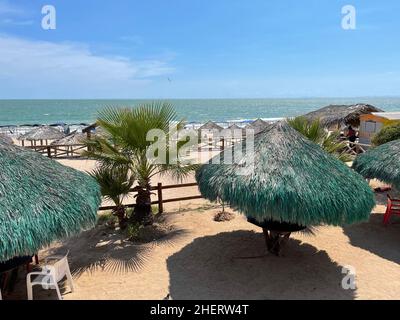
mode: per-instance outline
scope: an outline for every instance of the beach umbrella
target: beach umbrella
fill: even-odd
[[[281,121],[274,124],[268,125],[265,130],[256,135],[254,141],[254,154],[247,153],[235,164],[224,164],[223,152],[219,156],[222,164],[214,164],[210,163],[202,166],[196,171],[196,177],[201,195],[214,202],[219,198],[233,208],[247,216],[250,221],[262,227],[264,232],[269,231],[287,232],[300,230],[305,227],[327,224],[336,226],[368,220],[371,211],[375,203],[373,193],[369,186],[361,176],[321,149],[321,147],[308,140],[285,122]]]
[[[232,132],[233,132],[241,130],[242,132],[246,130],[245,129],[239,126],[235,123],[231,125],[226,129],[229,130]]]
[[[14,143],[11,137],[7,135],[3,134],[0,134],[0,141],[10,144],[13,144]]]
[[[86,135],[82,133],[77,133],[79,132],[75,131],[70,134],[60,139],[56,140],[51,143],[51,145],[68,146],[83,144],[83,142],[86,138]]]
[[[56,140],[61,139],[65,137],[65,134],[57,129],[53,127],[49,126],[41,126],[31,130],[23,135],[21,135],[18,139],[22,141],[26,141],[25,140],[33,142],[34,141],[42,141],[40,142],[51,140]]]
[[[86,174],[64,166],[35,152],[0,141],[0,262],[8,260],[16,256],[32,255],[44,246],[49,245],[52,241],[73,235],[84,229],[94,226],[97,216],[97,212],[101,199],[100,188],[95,180]]]
[[[400,140],[395,140],[374,148],[369,149],[366,153],[360,154],[357,156],[352,166],[354,170],[358,172],[367,179],[375,178],[388,183],[393,184],[396,188],[400,189]]]
[[[256,134],[260,132],[265,129],[268,125],[269,124],[265,121],[261,119],[256,119],[256,120],[247,125],[245,128],[246,129],[254,130],[254,134]]]
[[[219,131],[223,130],[223,128],[217,124],[211,121],[209,121],[207,122],[198,129],[199,130],[204,130],[208,131],[207,130],[211,131],[214,130]]]

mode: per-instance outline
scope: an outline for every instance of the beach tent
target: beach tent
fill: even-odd
[[[378,147],[371,148],[365,153],[358,155],[353,163],[352,168],[368,179],[375,178],[388,183],[393,184],[396,188],[400,189],[400,140],[395,140],[382,145]]]
[[[368,104],[357,104],[353,105],[330,105],[306,114],[304,117],[311,121],[319,119],[325,128],[332,129],[339,129],[343,126],[347,126],[350,125],[356,127],[360,127],[360,116],[364,114],[369,114],[373,112],[383,112],[383,110]]]
[[[40,145],[44,145],[43,144],[44,141],[46,146],[48,144],[48,140],[57,140],[62,138],[65,137],[65,134],[57,129],[53,127],[49,126],[41,126],[39,127],[34,129],[21,136],[18,139],[23,142],[22,143],[24,146],[24,141],[30,141],[32,146],[34,143],[36,146],[36,141],[40,141]]]
[[[293,231],[297,231],[307,227],[325,224],[338,226],[368,220],[371,211],[374,206],[374,196],[372,190],[363,178],[344,164],[324,151],[317,145],[307,139],[282,120],[274,124],[268,125],[266,129],[254,137],[254,153],[245,153],[241,159],[233,164],[224,164],[223,153],[219,155],[221,164],[207,164],[200,167],[196,172],[196,178],[201,194],[211,201],[215,201],[219,198],[236,210],[244,214],[252,222],[262,227],[270,247],[275,247],[282,235],[287,236]]]
[[[49,245],[52,241],[64,238],[79,232],[84,229],[94,226],[97,218],[97,212],[101,199],[100,188],[95,180],[86,174],[64,166],[53,160],[44,157],[40,154],[24,148],[4,143],[0,139],[0,263],[17,256],[32,255],[44,246]]]
[[[256,119],[256,120],[247,125],[245,128],[246,129],[254,130],[254,134],[257,134],[263,130],[268,126],[268,123],[261,119]]]

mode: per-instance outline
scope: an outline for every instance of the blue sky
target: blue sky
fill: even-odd
[[[104,1],[96,0],[46,0],[0,0],[0,98],[233,98],[399,96],[400,82],[399,42],[400,20],[400,0],[362,0],[358,1],[314,0],[249,0],[149,0],[145,1],[125,0]],[[41,29],[42,5],[54,4],[57,14],[57,30]],[[357,21],[356,30],[345,30],[341,28],[342,7],[348,4],[355,6]]]

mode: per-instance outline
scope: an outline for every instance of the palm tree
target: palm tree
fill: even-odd
[[[173,107],[167,103],[156,102],[143,104],[135,108],[107,108],[100,112],[97,123],[103,130],[105,134],[96,137],[85,142],[88,150],[85,155],[98,161],[100,168],[107,168],[111,170],[122,167],[131,172],[137,184],[136,203],[132,217],[134,221],[144,225],[153,224],[153,217],[151,206],[151,180],[155,175],[170,173],[175,179],[182,179],[198,166],[183,162],[179,157],[179,152],[174,156],[170,151],[172,147],[169,137],[183,127],[183,121],[178,119]],[[148,157],[148,151],[153,142],[148,140],[148,133],[154,129],[161,130],[165,135],[158,138],[157,142],[165,145],[166,162],[159,162],[156,158],[164,150],[156,149],[153,157]],[[178,151],[184,142],[180,142],[177,147]],[[169,127],[176,122],[175,130]]]
[[[106,200],[110,200],[114,202],[116,206],[112,211],[113,215],[117,217],[119,225],[121,229],[125,229],[127,224],[126,209],[123,204],[123,200],[127,197],[135,181],[134,177],[129,171],[128,167],[120,167],[112,168],[101,166],[89,173],[92,177],[96,179],[100,186],[102,195]]]
[[[304,117],[301,116],[293,118],[287,120],[290,126],[302,134],[307,138],[313,142],[321,146],[324,150],[343,162],[347,162],[352,160],[352,157],[344,151],[346,148],[346,143],[339,141],[339,132],[334,132],[328,133],[324,128],[321,123],[318,119],[311,121]]]

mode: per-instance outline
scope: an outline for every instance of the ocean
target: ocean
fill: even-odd
[[[258,118],[269,119],[298,116],[330,104],[344,104],[367,103],[371,104],[386,111],[400,111],[400,98],[372,98],[363,97],[359,98],[319,98],[297,99],[178,99],[164,100],[171,103],[175,108],[179,117],[190,123],[201,123],[211,120],[218,122],[244,121]],[[58,123],[77,124],[89,124],[95,121],[98,111],[108,106],[124,107],[123,106],[133,107],[150,100],[0,100],[0,126],[19,125],[52,124]]]

